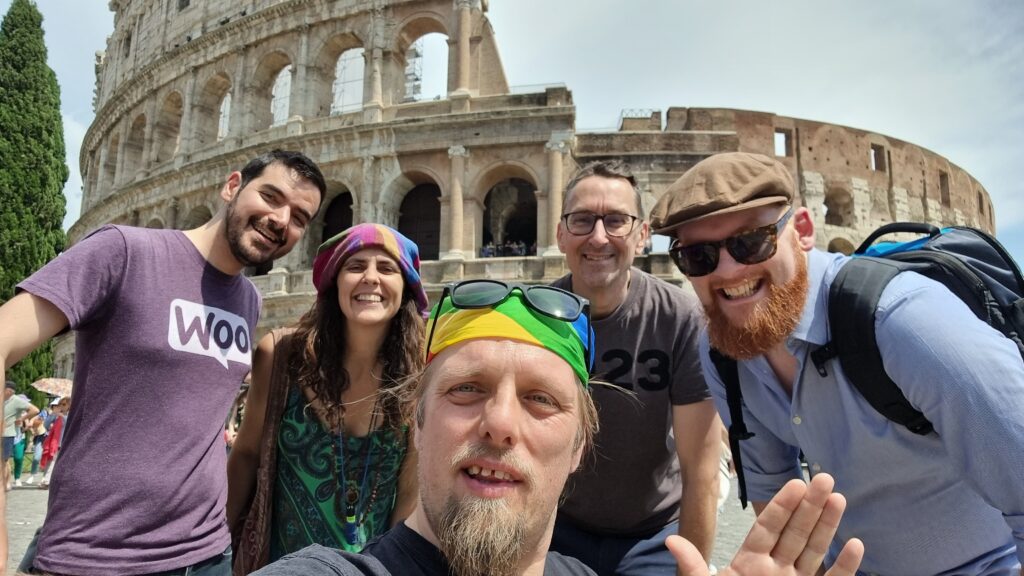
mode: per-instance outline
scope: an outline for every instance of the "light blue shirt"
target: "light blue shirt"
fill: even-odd
[[[942,285],[912,272],[900,274],[885,287],[876,314],[876,337],[886,370],[911,403],[933,423],[936,432],[919,437],[876,412],[845,377],[836,358],[824,364],[828,375],[820,377],[809,354],[829,340],[827,301],[830,284],[847,257],[813,250],[809,255],[809,292],[800,322],[785,344],[799,362],[791,399],[763,356],[738,363],[746,426],[756,436],[740,443],[748,493],[751,501],[768,501],[789,479],[801,477],[797,454],[802,450],[812,474],[825,471],[835,477],[837,489],[849,503],[827,560],[830,564],[846,540],[856,536],[866,544],[862,572],[895,576],[966,575],[1018,576],[1024,553],[1024,361],[1013,343],[973,315],[967,306]],[[706,332],[700,340],[701,362],[719,412],[728,426],[729,417],[724,388],[708,356],[709,345]]]

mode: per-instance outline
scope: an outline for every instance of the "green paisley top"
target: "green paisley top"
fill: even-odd
[[[388,529],[390,516],[395,504],[400,468],[406,452],[406,429],[378,428],[365,437],[340,437],[327,431],[311,411],[305,411],[299,388],[291,388],[278,434],[277,471],[274,487],[270,553],[271,562],[314,543],[353,552],[360,552],[365,543]],[[347,539],[344,525],[345,499],[348,494],[355,500],[354,509],[355,524]],[[345,488],[340,488],[337,471],[340,441],[345,443],[343,461]]]

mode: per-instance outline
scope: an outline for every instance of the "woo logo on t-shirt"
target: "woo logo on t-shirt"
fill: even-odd
[[[168,343],[172,349],[213,358],[227,369],[229,360],[250,365],[251,340],[247,324],[242,317],[221,309],[178,299],[171,301],[168,334]]]

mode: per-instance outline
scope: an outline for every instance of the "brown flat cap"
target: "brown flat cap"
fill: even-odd
[[[664,234],[673,230],[686,223],[692,222],[714,215],[778,203],[790,203],[794,195],[794,182],[787,168],[778,161],[760,154],[731,152],[716,154],[698,163],[668,187],[651,211],[650,224],[655,233]]]

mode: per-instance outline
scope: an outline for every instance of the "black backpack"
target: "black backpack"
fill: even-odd
[[[885,417],[919,435],[933,433],[933,426],[907,399],[885,372],[874,334],[874,313],[883,290],[890,280],[902,271],[914,271],[941,283],[967,304],[975,315],[1012,340],[1024,357],[1024,280],[1019,267],[1002,245],[987,233],[968,227],[955,226],[941,230],[929,224],[911,223],[893,223],[882,226],[870,235],[855,252],[854,257],[841,268],[830,288],[828,310],[832,339],[809,355],[821,376],[827,375],[826,363],[837,357],[845,375],[872,407]],[[739,442],[754,436],[746,429],[742,416],[742,401],[736,361],[712,349],[711,358],[725,386],[731,420],[729,439],[738,475],[740,500],[745,509],[747,502]],[[909,242],[872,244],[882,236],[893,233],[913,233],[925,236]]]

